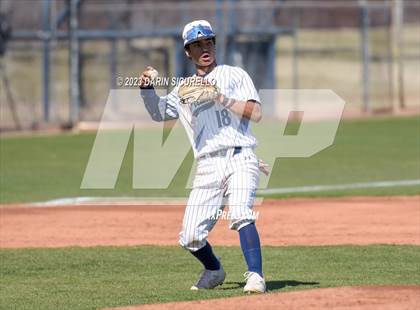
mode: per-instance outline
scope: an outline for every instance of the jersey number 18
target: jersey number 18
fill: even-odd
[[[224,109],[220,111],[218,110],[216,110],[216,116],[218,124],[219,129],[220,128],[224,126],[227,126],[231,124],[231,120],[229,112],[225,109]]]

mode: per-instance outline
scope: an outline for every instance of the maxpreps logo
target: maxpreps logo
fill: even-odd
[[[225,220],[233,220],[237,219],[237,215],[233,214],[230,210],[228,211],[226,211],[219,209],[216,213],[210,216],[210,220],[216,220],[220,219]],[[258,220],[259,218],[259,211],[253,211],[245,218],[252,220]]]
[[[156,123],[148,116],[147,107],[144,103],[139,104],[139,97],[138,90],[132,89],[114,89],[110,91],[102,118],[86,168],[81,185],[82,189],[111,189],[115,187],[131,136],[133,139],[133,170],[132,183],[134,189],[165,189],[169,187],[179,168],[183,163],[191,148],[190,142],[180,121],[175,122],[169,133],[164,123]],[[273,168],[276,158],[300,158],[312,156],[332,145],[337,131],[345,104],[344,100],[331,90],[296,90],[262,89],[259,94],[265,108],[263,117],[264,121],[253,124],[253,131],[259,142],[257,150],[257,155],[261,156],[266,164]],[[302,117],[296,135],[286,135],[286,128],[291,112],[302,112]],[[195,116],[213,106],[214,101],[202,104],[193,104]],[[259,188],[266,188],[271,175],[260,175]],[[195,169],[191,169],[186,188],[191,188]],[[167,94],[163,90],[159,95],[163,96]]]

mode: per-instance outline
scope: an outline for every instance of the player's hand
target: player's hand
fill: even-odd
[[[215,99],[216,102],[222,105],[223,105],[224,101],[228,98],[226,96],[221,93],[219,93]]]
[[[152,80],[154,78],[157,76],[157,70],[151,66],[147,66],[145,70],[141,73],[139,83],[140,88],[151,88],[153,87]]]
[[[259,159],[258,164],[259,170],[267,176],[268,176],[270,172],[269,169],[269,165],[265,163],[262,159]]]

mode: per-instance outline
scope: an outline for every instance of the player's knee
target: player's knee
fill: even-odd
[[[255,223],[255,218],[247,217],[249,218],[245,218],[233,219],[231,220],[229,228],[233,230],[239,231],[242,228],[252,223]]]
[[[179,244],[184,248],[190,251],[196,251],[203,247],[206,243],[206,236],[204,236],[194,233],[189,233],[181,232],[179,236]]]
[[[230,229],[238,231],[243,227],[249,224],[254,223],[258,218],[260,213],[252,211],[252,207],[243,207],[244,205],[246,206],[246,204],[234,204],[229,207],[231,208],[232,213],[230,219],[230,226],[229,224]]]

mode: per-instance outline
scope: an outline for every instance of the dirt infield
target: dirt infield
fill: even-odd
[[[336,310],[350,309],[355,310],[359,309],[368,310],[410,310],[419,309],[420,303],[420,286],[402,286],[398,287],[384,286],[382,287],[351,287],[318,289],[294,292],[278,293],[254,296],[234,297],[226,299],[219,299],[185,302],[147,305],[119,308],[113,308],[120,310],[161,310],[165,309],[180,310],[200,309],[201,310],[230,309],[253,310],[257,309],[262,310],[266,309],[309,310],[319,310],[323,309]]]
[[[326,199],[267,200],[255,210],[260,212],[257,223],[263,245],[323,245],[356,244],[362,245],[375,243],[390,244],[411,244],[420,245],[420,196],[410,196],[408,197],[369,197]],[[86,205],[82,206],[52,207],[1,206],[0,210],[0,248],[45,247],[113,245],[117,246],[130,245],[176,245],[184,211],[184,206],[97,206]],[[228,221],[221,219],[209,237],[213,245],[238,245],[237,233],[228,229]]]
[[[254,210],[260,212],[257,223],[263,245],[292,245],[385,244],[409,244],[420,245],[420,196],[408,197],[363,197],[351,198],[317,199],[266,200]],[[143,206],[103,206],[86,205],[82,206],[41,207],[19,206],[0,206],[0,248],[83,246],[110,245],[118,246],[129,245],[176,245],[185,206]],[[239,309],[348,309],[354,310],[365,309],[420,309],[420,286],[388,287],[353,287],[318,289],[303,291],[239,297],[223,299],[136,306],[123,309],[228,309],[232,308]],[[237,233],[228,229],[228,221],[221,219],[210,236],[211,243],[219,245],[238,245]]]

